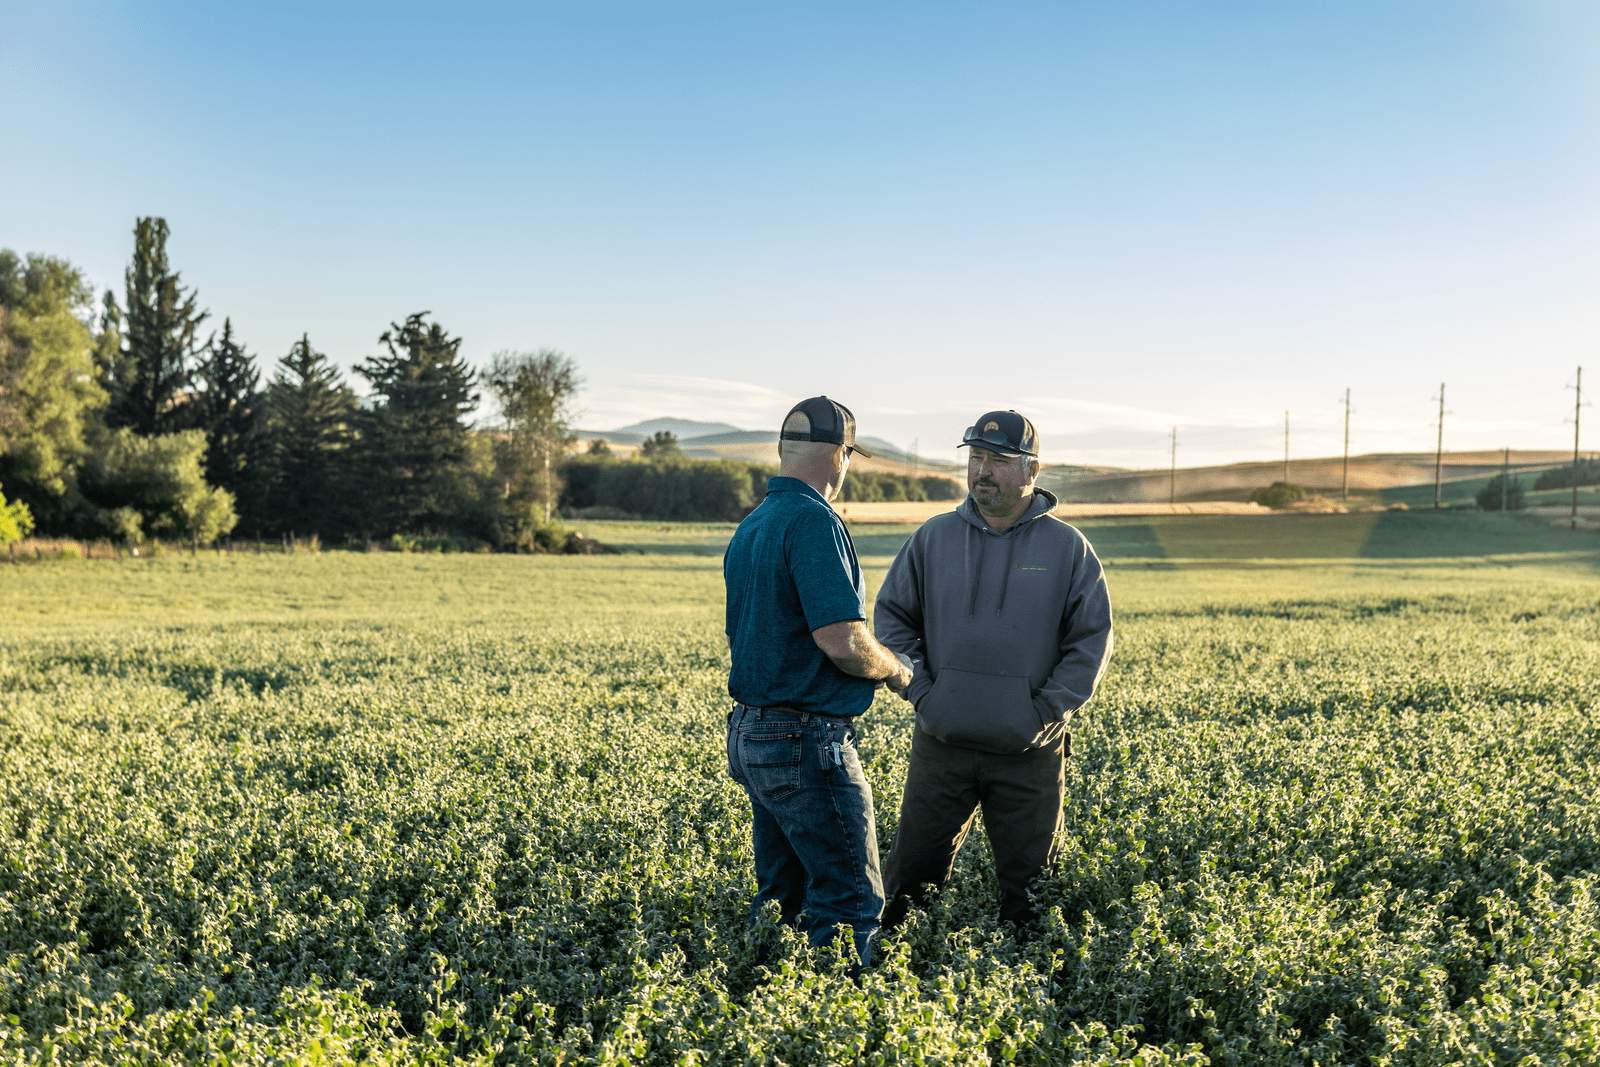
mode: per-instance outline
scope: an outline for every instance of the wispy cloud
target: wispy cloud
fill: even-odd
[[[777,424],[793,400],[788,394],[768,386],[714,377],[647,373],[630,375],[617,382],[587,391],[582,399],[580,420],[588,429],[609,429],[655,417],[668,416],[725,422],[747,429]]]

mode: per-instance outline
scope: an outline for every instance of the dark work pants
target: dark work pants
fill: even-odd
[[[1026,893],[1031,883],[1055,858],[1054,838],[1063,825],[1064,743],[1017,755],[997,755],[945,744],[918,727],[914,735],[899,824],[885,868],[886,926],[902,919],[909,903],[920,899],[927,886],[943,886],[952,874],[955,859],[980,808],[992,847],[1000,896],[1000,918],[1023,925],[1035,918]]]
[[[766,900],[778,901],[783,922],[797,925],[814,945],[830,940],[838,923],[850,926],[861,964],[872,963],[872,937],[878,929],[883,902],[872,793],[865,779],[855,745],[856,732],[852,720],[736,706],[728,718],[727,746],[729,773],[745,790],[751,803],[754,856],[758,887],[751,918]]]

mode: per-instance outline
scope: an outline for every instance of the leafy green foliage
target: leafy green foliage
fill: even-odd
[[[1479,509],[1487,511],[1512,510],[1521,510],[1524,505],[1524,494],[1520,479],[1515,475],[1500,474],[1492,477],[1476,495],[1475,499]]]
[[[1249,495],[1250,502],[1274,509],[1282,509],[1305,498],[1307,494],[1303,487],[1292,483],[1277,481],[1268,486],[1252,490]]]
[[[667,520],[738,520],[760,500],[756,486],[763,492],[769,468],[729,461],[694,460],[675,455],[651,459],[615,460],[607,457],[583,456],[570,461],[561,468],[565,484],[562,505],[570,509],[603,508],[620,513]]]
[[[80,271],[63,260],[45,256],[29,256],[25,261],[9,250],[0,250],[0,480],[11,486],[13,494],[34,503],[44,517],[57,521],[70,505],[75,469],[86,448],[85,434],[106,398],[94,379],[93,338],[86,323],[91,307],[90,291]]]
[[[1589,457],[1580,459],[1576,463],[1549,469],[1540,473],[1534,484],[1536,490],[1559,488],[1570,488],[1574,486],[1600,485],[1600,458]]]
[[[960,499],[964,494],[962,487],[951,478],[936,475],[916,476],[885,472],[873,472],[853,470],[846,476],[839,498],[847,502],[949,500]]]
[[[484,378],[501,412],[502,429],[495,442],[495,479],[500,491],[500,542],[525,545],[533,540],[538,529],[549,526],[559,493],[559,466],[567,450],[575,439],[571,431],[571,406],[581,381],[574,361],[559,352],[547,349],[536,352],[497,352]]]
[[[639,447],[640,455],[647,458],[662,458],[675,457],[682,454],[677,436],[671,430],[661,430],[656,432],[642,442]]]
[[[3,491],[0,491],[0,545],[10,544],[28,535],[33,529],[34,520],[26,503],[19,500],[8,502],[5,497]]]
[[[17,566],[0,585],[0,1060],[610,1063],[1317,1063],[1594,1062],[1600,1042],[1600,621],[1592,607],[1599,553],[1567,537],[1484,546],[1521,530],[1477,516],[1401,516],[1415,549],[1330,565],[1330,550],[1363,516],[1109,524],[1096,528],[1119,609],[1119,648],[1103,690],[1076,722],[1062,862],[1040,888],[1045,927],[1025,946],[996,925],[987,843],[975,832],[946,891],[894,936],[858,985],[830,952],[813,952],[768,917],[745,927],[752,880],[747,803],[724,769],[725,666],[719,557],[727,526],[617,525],[606,540],[658,545],[654,554],[596,558],[331,554]],[[861,745],[883,842],[892,840],[912,723],[906,706],[884,696],[865,716]],[[874,528],[857,538],[873,586],[907,531]],[[1268,542],[1286,525],[1297,526],[1302,564]]]
[[[146,438],[126,428],[106,433],[81,471],[82,492],[101,534],[130,543],[152,538],[173,538],[209,542],[229,532],[236,523],[233,498],[227,491],[207,486],[201,469],[206,439],[199,429]]]
[[[674,454],[647,459],[622,460],[592,452],[570,459],[561,466],[563,508],[587,513],[596,508],[608,513],[680,521],[724,521],[740,519],[764,498],[768,481],[778,469],[764,464],[692,459]],[[955,499],[961,494],[957,484],[941,476],[914,477],[895,474],[852,472],[845,478],[843,500],[900,500]]]

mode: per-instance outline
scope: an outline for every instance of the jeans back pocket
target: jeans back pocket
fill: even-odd
[[[749,787],[760,797],[767,800],[781,800],[797,792],[801,787],[802,735],[799,729],[776,730],[770,728],[743,733],[739,743],[740,759]]]

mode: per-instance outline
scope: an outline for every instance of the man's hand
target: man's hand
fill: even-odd
[[[908,656],[902,653],[896,652],[894,654],[902,667],[895,676],[885,679],[886,686],[903,697],[905,688],[909,685],[914,673],[914,665]]]
[[[817,645],[839,669],[850,675],[877,682],[884,682],[892,689],[898,691],[910,682],[911,672],[908,660],[881,644],[861,620],[853,620],[829,625],[813,630],[813,639]]]

